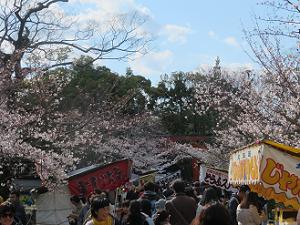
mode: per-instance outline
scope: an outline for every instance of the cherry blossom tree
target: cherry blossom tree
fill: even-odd
[[[110,86],[90,96],[89,91],[78,87],[76,97],[86,103],[84,109],[77,105],[70,105],[71,100],[65,92],[77,74],[71,69],[62,68],[47,72],[36,70],[32,78],[24,80],[13,86],[13,91],[9,88],[8,93],[4,93],[2,104],[3,109],[2,128],[3,137],[1,145],[2,154],[10,157],[23,158],[35,163],[36,169],[44,184],[50,187],[64,180],[67,172],[73,169],[78,165],[84,166],[96,163],[108,163],[115,160],[129,158],[133,160],[134,167],[141,170],[145,170],[153,168],[157,169],[176,162],[179,158],[189,157],[193,154],[199,154],[190,146],[171,143],[162,137],[167,134],[160,124],[160,120],[145,109],[132,115],[125,110],[128,101],[135,97],[135,92],[130,91],[116,100]],[[115,88],[115,84],[110,84]],[[6,87],[1,88],[5,91]]]
[[[259,72],[246,71],[230,72],[223,70],[218,73],[213,69],[200,80],[196,84],[198,104],[198,112],[201,114],[211,109],[216,110],[218,117],[218,122],[217,126],[214,130],[214,142],[209,145],[209,151],[212,157],[216,157],[221,165],[226,166],[228,163],[228,155],[230,151],[242,146],[263,138],[271,139],[276,141],[294,146],[300,146],[299,138],[300,132],[299,127],[300,123],[299,106],[299,93],[300,87],[296,56],[283,56],[277,47],[274,49],[270,42],[266,42],[268,47],[267,50],[261,49],[257,51],[257,59],[261,62],[262,68]]]
[[[299,17],[300,13],[298,1],[280,0],[282,1],[266,1],[262,2],[262,6],[267,8],[263,15],[256,16],[254,29],[244,29],[246,40],[249,46],[248,54],[259,68],[255,70],[249,70],[229,71],[219,67],[214,67],[209,71],[205,71],[195,76],[197,81],[195,85],[197,90],[196,98],[198,99],[198,111],[201,115],[210,109],[215,110],[218,116],[218,125],[214,130],[214,142],[209,145],[209,151],[212,156],[218,158],[220,163],[225,166],[228,162],[228,155],[230,151],[242,146],[263,138],[273,139],[273,140],[293,146],[300,147],[299,137],[300,131],[300,111],[299,99],[300,95],[299,70]]]
[[[2,94],[1,92],[0,112],[1,116],[0,122],[1,126],[0,133],[1,136],[0,145],[1,146],[0,151],[2,156],[17,158],[22,158],[30,160],[34,162],[39,170],[40,175],[43,180],[49,179],[50,181],[55,178],[62,179],[65,177],[64,169],[69,166],[73,165],[73,159],[72,155],[66,153],[58,154],[52,151],[47,152],[40,149],[25,142],[22,137],[22,128],[31,123],[39,119],[39,114],[31,114],[24,111],[20,112],[10,109],[7,104],[8,100],[5,98],[6,94],[2,91],[7,89],[2,84],[1,87]]]
[[[123,158],[129,158],[133,159],[133,166],[138,170],[142,171],[157,170],[161,170],[176,163],[181,159],[186,158],[195,157],[204,161],[206,156],[203,149],[194,148],[191,144],[182,144],[171,141],[168,137],[158,117],[154,116],[150,114],[141,115],[147,120],[141,120],[133,127],[127,128],[125,132],[120,133],[112,138],[107,139],[102,146],[97,149],[103,152],[108,152],[107,156],[112,153],[119,154]]]
[[[160,122],[150,113],[146,109],[136,114],[126,114],[123,110],[127,103],[136,96],[136,89],[116,99],[111,98],[115,94],[110,90],[106,90],[93,98],[82,90],[78,89],[78,94],[89,103],[85,105],[85,110],[80,110],[80,107],[65,107],[67,100],[64,92],[74,77],[71,67],[77,66],[74,56],[82,53],[91,57],[80,67],[85,67],[100,59],[126,59],[136,53],[145,53],[147,45],[151,38],[141,27],[146,19],[138,13],[131,15],[120,15],[110,19],[104,24],[87,23],[81,24],[63,11],[61,7],[68,0],[47,0],[43,1],[35,0],[15,0],[11,1],[3,0],[0,4],[0,130],[0,152],[2,156],[13,157],[17,159],[24,159],[35,164],[36,170],[45,185],[50,187],[66,179],[66,172],[72,170],[78,162],[92,153],[95,157],[89,163],[106,162],[120,158],[128,158],[133,159],[135,167],[143,169],[165,166],[179,159],[196,153],[191,146],[168,143],[159,137],[165,132],[158,133],[162,128],[153,125]]]
[[[255,33],[260,32],[258,33],[271,36],[275,36],[283,38],[287,38],[291,41],[298,41],[300,36],[299,28],[300,17],[299,19],[300,12],[300,8],[299,1],[295,0],[282,0],[278,1],[262,1],[260,4],[265,10],[263,15],[257,15],[255,18],[257,23],[253,31]],[[260,29],[258,29],[257,25],[259,25]]]
[[[17,157],[32,160],[36,163],[36,168],[42,180],[50,184],[62,181],[66,176],[66,172],[74,167],[79,157],[83,156],[88,146],[95,148],[102,143],[102,136],[116,131],[121,128],[129,126],[132,121],[124,115],[121,121],[118,117],[118,112],[122,107],[123,102],[126,98],[112,105],[107,99],[103,99],[100,103],[91,104],[84,112],[74,109],[63,111],[59,109],[63,100],[61,93],[66,86],[71,75],[66,73],[62,76],[59,70],[52,74],[45,74],[41,71],[35,74],[35,77],[14,87],[13,95],[2,93],[3,99],[1,106],[2,123],[1,130],[2,137],[1,144],[1,153],[10,157]],[[7,90],[4,86],[1,90]],[[5,96],[10,97],[4,100]]]
[[[131,120],[123,116],[121,122],[118,118],[118,112],[130,97],[125,97],[112,105],[106,95],[100,103],[91,104],[84,114],[76,110],[63,111],[58,109],[62,103],[61,91],[68,85],[71,75],[62,78],[60,71],[45,73],[48,69],[70,65],[74,65],[74,55],[82,53],[89,55],[91,59],[88,64],[100,59],[125,59],[138,52],[142,54],[146,52],[146,45],[151,39],[140,29],[146,19],[138,13],[131,15],[119,15],[109,19],[104,24],[97,24],[92,21],[82,24],[65,13],[60,6],[69,1],[65,0],[28,1],[22,0],[9,1],[5,0],[0,2],[0,131],[1,138],[0,143],[0,151],[2,156],[12,157],[29,160],[34,162],[41,179],[48,185],[62,181],[66,176],[66,171],[73,168],[85,145],[99,145],[102,139],[102,135],[108,131],[117,129],[131,123]]]

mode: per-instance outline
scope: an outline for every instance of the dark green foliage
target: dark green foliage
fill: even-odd
[[[193,82],[195,82],[189,74],[181,72],[177,72],[172,74],[171,76],[165,76],[163,80],[159,83],[157,88],[153,91],[153,95],[150,103],[151,103],[154,110],[160,117],[163,124],[166,128],[171,134],[182,135],[210,135],[212,129],[215,124],[215,116],[213,112],[210,112],[204,115],[199,115],[196,108],[198,104],[195,98],[195,90]]]

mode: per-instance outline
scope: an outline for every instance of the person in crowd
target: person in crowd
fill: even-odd
[[[126,224],[127,218],[128,218],[130,203],[131,202],[127,200],[122,203],[122,207],[120,212],[120,216],[119,218],[120,224]]]
[[[162,199],[158,200],[155,204],[156,213],[152,216],[153,220],[154,220],[158,217],[159,213],[166,210],[165,205],[166,205],[166,201],[165,199]]]
[[[203,193],[202,191],[201,193],[200,183],[197,181],[193,183],[193,188],[195,193],[197,197],[200,198],[198,196],[202,195]]]
[[[15,190],[11,192],[9,196],[9,201],[13,206],[15,209],[15,219],[19,221],[21,224],[25,225],[27,224],[27,220],[24,206],[21,204],[20,199],[20,192],[16,190]]]
[[[83,206],[85,206],[87,203],[87,198],[85,198],[85,195],[84,197],[81,193],[79,196],[79,198]]]
[[[91,201],[92,198],[94,193],[90,193],[86,199],[86,204],[85,204],[80,212],[78,219],[78,221],[77,225],[83,225],[85,220],[85,218],[90,209],[90,205]]]
[[[101,197],[102,190],[96,189],[91,193],[89,194],[87,199],[87,203],[83,208],[80,213],[78,222],[79,221],[78,225],[82,225],[84,224],[91,219],[91,205],[92,199],[97,197]]]
[[[185,194],[188,196],[193,198],[196,202],[198,205],[199,200],[195,193],[194,188],[192,187],[186,187],[185,190]]]
[[[133,185],[132,184],[129,188],[129,189],[126,195],[126,200],[130,200],[129,201],[138,199],[138,193],[136,191],[136,187]]]
[[[171,225],[187,225],[191,223],[195,216],[196,212],[197,205],[195,200],[184,193],[185,189],[185,184],[182,180],[178,179],[180,180],[175,180],[172,186],[173,190],[175,191],[175,195],[172,199],[167,201],[166,205],[166,209],[170,214],[170,221]]]
[[[237,196],[236,194],[232,195],[229,201],[228,206],[229,211],[232,223],[232,225],[236,225],[238,224],[236,218],[236,214],[237,208],[241,201],[243,201],[244,198],[246,194],[246,192],[249,192],[250,190],[250,189],[247,185],[244,185],[240,186]]]
[[[157,199],[165,198],[163,194],[163,190],[161,186],[157,183],[155,183],[155,191],[157,195]]]
[[[155,187],[156,188],[154,183],[153,182],[149,182],[144,185],[144,193],[141,195],[140,200],[149,200],[151,204],[151,209],[152,213],[150,214],[154,214],[155,212],[155,202],[160,199],[155,191]]]
[[[91,219],[84,225],[113,225],[115,221],[113,220],[115,220],[111,214],[110,216],[110,203],[108,199],[99,197],[96,197],[92,199],[91,206]]]
[[[168,183],[166,186],[166,187],[163,192],[164,197],[167,199],[171,197],[174,193],[174,191],[170,188],[170,184]]]
[[[210,187],[205,190],[203,195],[202,198],[201,202],[199,203],[197,208],[196,215],[200,215],[202,210],[206,208],[212,204],[216,203],[219,200],[217,192],[214,188]]]
[[[210,186],[205,183],[206,182],[201,182],[200,185],[200,195],[198,195],[199,200],[201,201],[202,198],[205,190],[210,187]]]
[[[206,208],[202,211],[200,217],[197,218],[199,219],[192,224],[194,225],[231,225],[231,219],[228,211],[223,205],[219,203],[214,203],[216,204],[212,204]]]
[[[15,220],[15,212],[14,207],[11,203],[7,202],[3,202],[0,206],[0,225],[17,225],[21,224],[19,223]]]
[[[154,220],[154,224],[157,225],[171,225],[170,222],[170,214],[165,210],[163,210],[157,213],[157,217]]]
[[[222,194],[220,199],[220,203],[222,203],[227,209],[228,207],[229,200],[231,195],[230,192],[226,191],[227,190],[222,190]]]
[[[258,201],[257,194],[253,192],[247,192],[241,203],[238,205],[237,210],[237,219],[238,225],[259,225],[264,221],[267,219],[265,214],[266,213],[262,212],[261,216],[258,211]]]
[[[68,220],[70,225],[77,225],[78,223],[79,217],[83,207],[80,199],[79,196],[73,196],[70,198],[71,204],[72,202],[73,208],[72,213],[68,216]]]
[[[223,199],[223,194],[222,189],[218,187],[214,187],[215,191],[216,190],[219,202],[220,200],[221,202],[222,197]]]
[[[165,206],[166,208],[166,200],[164,199],[159,199],[155,204],[155,208],[157,212],[160,212],[166,210]]]
[[[90,200],[92,193],[90,193],[86,200],[86,204],[85,204],[80,212],[78,219],[78,221],[77,225],[83,225],[85,218],[86,215],[90,209]]]
[[[152,211],[153,213],[151,202],[147,199],[142,199],[144,200],[140,200],[141,206],[141,211],[146,215],[150,217],[152,217]]]
[[[141,208],[141,204],[140,201],[134,200],[130,202],[130,204],[128,217],[126,223],[126,225],[154,225],[153,221],[151,220],[150,220],[149,216],[143,213]]]

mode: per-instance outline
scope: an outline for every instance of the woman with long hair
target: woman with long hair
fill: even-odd
[[[230,216],[228,210],[221,204],[217,202],[210,204],[209,206],[202,210],[200,215],[197,217],[195,219],[192,224],[193,225],[232,225],[231,222]]]
[[[216,190],[213,188],[211,187],[207,189],[204,192],[202,199],[198,205],[198,206],[197,210],[196,215],[200,215],[202,210],[206,208],[210,205],[218,202],[219,200],[218,194]]]
[[[142,213],[141,208],[141,203],[138,201],[135,200],[130,203],[130,204],[128,217],[126,223],[126,225],[149,225],[147,221],[146,220],[146,216]]]
[[[264,221],[267,219],[263,211],[260,216],[258,209],[258,197],[256,193],[252,192],[247,192],[245,197],[239,205],[238,204],[237,211],[237,221],[239,225],[259,225]]]
[[[219,202],[218,194],[216,190],[214,188],[210,187],[204,191],[203,196],[201,200],[198,204],[197,211],[196,210],[196,215],[191,224],[194,225],[195,225],[199,224],[200,218],[200,216],[204,210],[208,208],[210,206]]]
[[[215,203],[204,209],[200,216],[200,225],[231,225],[231,222],[229,213],[227,209],[221,204],[219,203]]]

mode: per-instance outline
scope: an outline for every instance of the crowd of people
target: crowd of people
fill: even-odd
[[[70,199],[74,206],[74,210],[69,217],[70,225],[108,225],[112,224],[121,225],[258,225],[263,224],[267,221],[267,217],[264,211],[263,204],[259,199],[256,193],[251,192],[248,186],[244,185],[240,187],[238,193],[231,194],[214,187],[205,186],[201,185],[197,182],[188,186],[183,180],[176,180],[170,185],[160,186],[150,182],[145,184],[142,190],[138,190],[133,186],[128,190],[125,198],[120,204],[114,205],[108,200],[107,193],[96,190],[90,194],[85,205],[81,205],[79,197],[74,196]]]
[[[263,202],[258,197],[256,193],[251,192],[248,186],[244,185],[240,187],[237,193],[230,194],[214,187],[200,185],[198,181],[192,185],[187,185],[183,180],[176,180],[170,185],[160,186],[150,182],[145,184],[142,189],[138,189],[133,186],[127,191],[124,199],[119,199],[118,204],[110,201],[107,193],[100,190],[96,190],[89,194],[85,200],[77,196],[73,196],[69,199],[74,207],[68,218],[69,225],[256,225],[265,224],[267,220]],[[13,191],[5,202],[0,203],[0,225],[27,225],[27,221],[24,207],[20,202],[20,196],[19,192]],[[300,213],[298,213],[297,223],[300,225]]]

